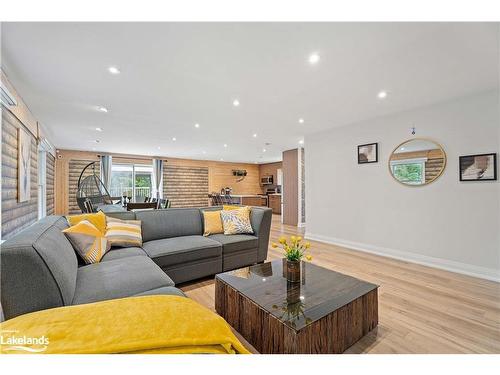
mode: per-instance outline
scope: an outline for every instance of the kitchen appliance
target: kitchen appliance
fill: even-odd
[[[268,188],[265,190],[265,194],[267,195],[271,194],[275,194],[278,193],[277,188]]]
[[[272,185],[273,183],[273,176],[271,175],[263,177],[261,179],[261,184],[264,185]]]

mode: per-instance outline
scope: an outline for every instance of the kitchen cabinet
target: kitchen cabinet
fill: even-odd
[[[231,195],[231,197],[234,203],[249,206],[267,206],[267,199],[265,196],[259,195]]]
[[[274,215],[275,214],[281,214],[281,194],[271,194],[268,196],[269,202],[269,206],[272,210]]]

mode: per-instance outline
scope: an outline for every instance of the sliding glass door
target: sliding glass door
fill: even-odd
[[[135,164],[113,164],[112,167],[110,195],[114,197],[126,196],[131,197],[134,202],[144,202],[145,197],[151,197],[152,191],[152,166]]]

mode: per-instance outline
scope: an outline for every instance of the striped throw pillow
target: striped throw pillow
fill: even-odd
[[[63,232],[70,242],[75,250],[87,264],[99,263],[106,252],[110,249],[110,245],[99,229],[87,220],[82,220],[75,225],[63,230]]]
[[[106,233],[105,236],[112,247],[121,247],[142,246],[142,241],[141,220],[122,220],[110,217],[106,217],[107,221]]]

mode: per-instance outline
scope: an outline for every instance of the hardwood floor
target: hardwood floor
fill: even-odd
[[[493,282],[410,263],[365,253],[327,244],[311,241],[311,252],[314,263],[379,285],[379,326],[347,350],[346,353],[500,353],[500,284]],[[184,285],[181,288],[189,297],[214,310],[214,280],[210,279]],[[303,235],[303,229],[280,224],[279,216],[273,216],[270,242],[276,242],[280,235]],[[281,252],[270,247],[268,260],[272,260],[282,258]],[[240,339],[251,351],[256,352],[247,342],[238,335]]]

